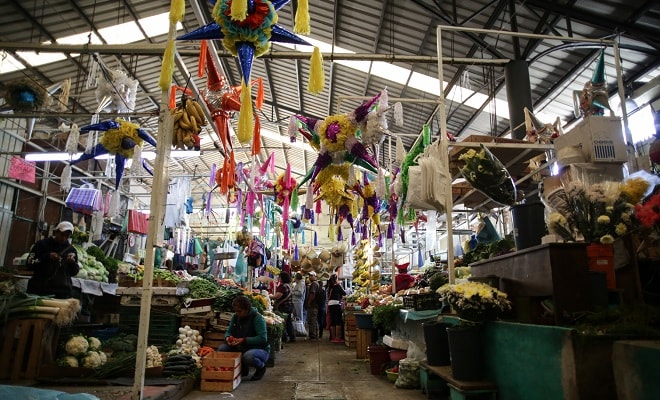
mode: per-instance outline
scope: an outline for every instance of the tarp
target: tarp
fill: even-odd
[[[5,399],[19,399],[42,400],[101,400],[96,396],[84,393],[73,394],[52,390],[34,388],[30,387],[16,386],[0,385],[0,398]]]

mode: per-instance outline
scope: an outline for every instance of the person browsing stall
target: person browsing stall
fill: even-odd
[[[51,296],[62,299],[73,297],[72,277],[78,274],[80,268],[76,249],[68,242],[75,228],[71,222],[63,221],[56,226],[51,237],[37,241],[30,250],[27,260],[27,266],[34,272],[27,285],[27,293],[43,296]]]
[[[265,374],[270,349],[268,341],[266,322],[264,318],[257,310],[246,296],[240,295],[233,300],[232,305],[234,313],[231,318],[225,333],[226,341],[217,350],[221,352],[241,352],[242,376],[248,376],[250,367],[257,369],[251,379],[252,381],[260,380]]]
[[[346,294],[340,283],[338,282],[337,275],[332,275],[328,281],[328,310],[330,317],[330,341],[334,343],[343,343],[342,335],[343,319],[342,300]]]

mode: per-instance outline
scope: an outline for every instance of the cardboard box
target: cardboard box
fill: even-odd
[[[559,176],[562,183],[565,183],[577,180],[582,182],[587,185],[609,181],[620,182],[624,179],[624,170],[622,164],[592,163],[576,163],[562,169]]]
[[[567,147],[575,147],[581,150],[584,157],[584,161],[591,163],[595,162],[602,163],[620,163],[627,162],[627,152],[620,118],[616,117],[589,116],[585,118],[567,133],[556,138],[554,143],[558,158],[557,162],[561,165],[562,161],[559,156]]]

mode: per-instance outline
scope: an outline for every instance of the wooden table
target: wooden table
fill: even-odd
[[[500,278],[500,289],[506,293],[515,301],[516,297],[553,297],[555,320],[558,325],[571,322],[571,314],[592,309],[591,302],[589,295],[589,277],[587,255],[584,243],[550,243],[536,246],[471,264],[471,273],[473,277],[480,278],[495,276]]]

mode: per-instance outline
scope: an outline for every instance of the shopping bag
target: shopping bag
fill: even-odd
[[[304,321],[303,321],[299,319],[294,319],[293,322],[294,331],[296,336],[301,337],[305,337],[308,335],[307,334]]]
[[[102,210],[103,206],[103,201],[102,192],[99,190],[94,188],[92,184],[85,184],[77,188],[72,188],[65,201],[66,206],[76,212],[88,215],[92,215],[96,211]]]
[[[136,210],[128,210],[128,220],[127,231],[132,233],[143,234],[148,234],[148,215],[147,215]]]

